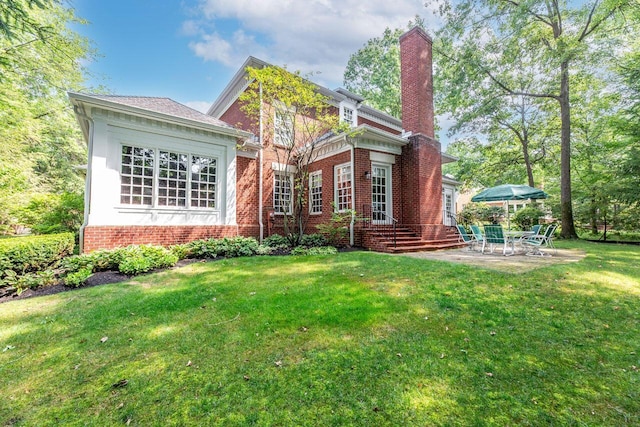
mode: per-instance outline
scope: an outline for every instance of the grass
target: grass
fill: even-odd
[[[561,247],[587,250],[587,257],[582,262],[539,269],[527,275],[503,273],[463,265],[363,252],[311,257],[253,257],[194,264],[183,268],[145,276],[126,282],[0,305],[0,421],[0,425],[293,425],[300,426],[497,425],[640,425],[640,247],[566,242]]]

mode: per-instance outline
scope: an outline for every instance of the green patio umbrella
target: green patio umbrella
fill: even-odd
[[[472,197],[471,201],[476,202],[501,201],[507,201],[507,212],[508,226],[510,230],[510,218],[508,210],[508,202],[512,200],[545,199],[548,195],[543,191],[539,189],[525,185],[505,184],[489,188],[488,188]]]

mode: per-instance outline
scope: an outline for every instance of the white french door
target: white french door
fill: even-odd
[[[391,174],[391,165],[379,165],[373,164],[372,167],[372,219],[374,224],[392,224],[392,219]]]
[[[455,225],[452,216],[455,215],[453,201],[453,190],[446,188],[443,191],[443,223],[447,226],[451,226]]]

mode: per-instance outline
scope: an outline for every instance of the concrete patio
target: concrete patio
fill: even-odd
[[[565,249],[558,249],[556,254],[553,250],[545,251],[553,256],[528,256],[523,253],[517,253],[511,256],[505,256],[499,251],[483,254],[477,251],[470,251],[466,248],[462,249],[457,249],[408,253],[398,256],[408,256],[416,258],[437,260],[442,261],[466,264],[489,269],[512,273],[524,273],[539,268],[557,264],[564,264],[577,262],[583,259],[586,255],[584,251]]]

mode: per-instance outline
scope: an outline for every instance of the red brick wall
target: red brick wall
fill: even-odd
[[[83,252],[89,252],[99,249],[108,249],[136,244],[149,244],[167,246],[174,244],[178,244],[200,239],[230,237],[240,235],[238,227],[234,226],[130,226],[87,226],[84,231],[84,241]],[[254,230],[245,227],[242,235],[257,237]]]
[[[253,133],[257,136],[259,131],[257,124],[253,120],[249,119],[245,113],[241,109],[241,102],[237,99],[222,115],[220,119],[229,124],[233,126]]]
[[[236,161],[237,166],[236,175],[236,212],[237,224],[240,226],[258,226],[258,205],[259,207],[258,192],[259,186],[258,159],[251,159],[237,156]]]
[[[442,180],[440,142],[419,134],[409,138],[410,143],[403,148],[402,161],[402,224],[408,226],[427,239],[439,238],[445,231],[442,221]]]
[[[432,42],[429,36],[419,27],[415,27],[400,37],[401,63],[402,118],[404,130],[423,134],[434,139],[433,87],[432,72]]]

